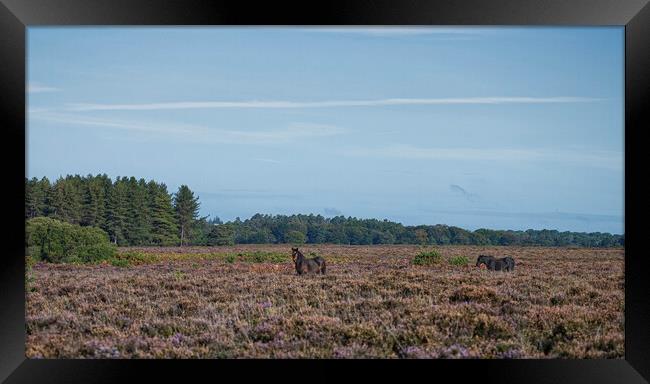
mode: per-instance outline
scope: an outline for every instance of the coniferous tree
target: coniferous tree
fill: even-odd
[[[179,226],[180,234],[180,246],[182,246],[186,237],[190,239],[192,226],[198,215],[198,209],[199,207],[198,198],[194,197],[194,193],[185,185],[181,185],[174,197],[174,208]]]
[[[133,176],[125,181],[127,190],[127,204],[126,227],[125,236],[129,245],[144,245],[150,243],[151,229],[150,207],[147,201],[148,197],[146,182],[142,179],[138,181]]]
[[[117,177],[114,183],[108,198],[107,211],[107,222],[108,232],[112,242],[119,245],[124,245],[127,239],[126,237],[128,208],[127,201],[127,186],[125,180]]]
[[[227,245],[232,245],[235,243],[234,226],[233,224],[220,224],[214,225],[208,236],[208,240],[207,245],[213,246],[216,245],[220,246]]]
[[[36,216],[47,216],[48,208],[48,203],[47,198],[51,187],[51,183],[47,177],[44,177],[38,182],[35,194],[36,198],[36,207],[37,209]]]
[[[47,206],[47,216],[58,220],[65,221],[67,218],[66,213],[67,207],[66,209],[64,198],[64,182],[62,178],[58,178],[51,186],[47,192],[46,196]]]
[[[80,224],[82,216],[83,202],[83,196],[82,179],[78,174],[73,176],[69,176],[64,179],[64,186],[63,190],[64,204],[66,208],[65,213],[66,221],[73,224]]]
[[[202,246],[207,245],[209,236],[209,234],[214,226],[214,224],[211,224],[208,219],[208,215],[195,220],[192,226],[192,236],[187,243],[198,246]]]
[[[211,219],[208,220],[208,223],[211,224],[215,225],[216,224],[223,224],[222,220],[217,216],[216,216]]]
[[[38,190],[40,186],[38,180],[35,178],[29,179],[25,178],[25,218],[32,218],[38,216],[40,210],[39,207]],[[44,201],[44,194],[42,198]]]
[[[178,244],[178,226],[176,222],[175,213],[172,204],[172,199],[168,192],[165,184],[158,184],[151,180],[147,185],[149,199],[149,203],[151,219],[151,243],[157,245],[173,245]]]
[[[88,175],[83,184],[84,197],[83,202],[82,216],[81,225],[90,226],[94,226],[102,228],[106,228],[106,221],[107,217],[106,212],[106,204],[107,206],[106,196],[107,192],[105,188],[104,181],[102,176],[93,177],[92,175]]]
[[[98,176],[99,182],[103,190],[104,202],[104,209],[100,226],[105,232],[109,233],[109,214],[108,210],[109,204],[109,199],[111,195],[113,188],[113,183],[110,177],[105,174]]]
[[[48,202],[48,215],[56,219],[74,224],[78,224],[81,222],[83,202],[83,197],[81,179],[78,175],[74,176],[69,175],[65,178],[60,177],[52,186],[46,198]]]
[[[32,191],[33,189],[33,185],[32,181],[26,178],[25,179],[25,219],[33,217],[33,210],[32,208],[34,204],[33,201]]]

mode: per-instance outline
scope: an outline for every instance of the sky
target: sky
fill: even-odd
[[[66,174],[128,176],[164,182],[171,193],[185,183],[199,196],[201,215],[229,220],[263,214],[315,213],[328,217],[339,215],[397,221],[406,225],[445,224],[470,229],[553,229],[564,231],[624,233],[624,27],[461,28],[457,27],[155,27],[29,27],[27,61],[27,177],[55,179]]]

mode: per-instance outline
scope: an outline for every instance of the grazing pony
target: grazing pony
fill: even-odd
[[[493,256],[483,255],[479,255],[477,259],[476,266],[477,267],[478,267],[482,264],[489,268],[489,263],[495,259]]]
[[[292,258],[294,262],[297,274],[301,275],[304,273],[317,273],[325,274],[326,270],[326,265],[325,261],[322,257],[318,256],[314,258],[307,258],[300,252],[298,248],[292,248]]]
[[[513,258],[511,257],[506,257],[502,259],[500,260],[502,260],[507,264],[506,269],[508,271],[513,271],[515,267],[515,262]]]
[[[513,258],[508,257],[497,259],[492,256],[484,255],[479,255],[477,259],[476,265],[478,268],[481,264],[485,264],[488,270],[510,271],[514,270],[515,263]]]

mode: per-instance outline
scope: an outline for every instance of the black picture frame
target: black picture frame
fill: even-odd
[[[494,0],[400,1],[305,1],[296,3],[190,0],[0,0],[0,126],[2,130],[3,189],[7,192],[3,222],[8,224],[4,230],[3,265],[0,273],[0,379],[10,383],[35,382],[116,382],[136,379],[136,374],[183,381],[206,374],[213,380],[226,379],[226,374],[236,373],[240,379],[248,376],[312,379],[364,378],[393,376],[402,380],[417,372],[427,379],[441,378],[441,370],[454,375],[454,381],[472,378],[480,381],[549,383],[564,382],[607,383],[647,382],[650,377],[650,313],[648,309],[647,256],[642,250],[643,228],[635,225],[645,214],[638,204],[645,190],[638,179],[645,143],[641,134],[650,124],[645,107],[650,99],[650,7],[647,0]],[[487,360],[375,361],[281,361],[259,360],[216,361],[212,360],[161,361],[143,360],[31,360],[25,358],[24,215],[21,201],[24,197],[25,157],[25,113],[26,27],[39,25],[395,25],[539,25],[561,26],[614,25],[625,26],[625,305],[625,359],[605,360]]]

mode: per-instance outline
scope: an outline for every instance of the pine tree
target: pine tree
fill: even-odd
[[[195,198],[193,192],[185,185],[181,185],[174,197],[174,210],[175,210],[180,229],[180,246],[182,246],[185,238],[191,238],[191,228],[198,215],[198,209],[199,207],[198,198]]]
[[[25,217],[26,219],[30,218],[35,217],[35,200],[33,194],[35,186],[35,178],[30,180],[30,179],[25,178]]]
[[[49,191],[51,187],[51,183],[47,177],[43,177],[37,184],[37,188],[34,192],[36,203],[36,216],[46,216],[48,211],[48,205],[47,196]]]
[[[84,192],[82,215],[81,224],[83,225],[100,227],[105,227],[106,213],[106,193],[101,176],[93,177],[92,175],[88,175],[83,184],[83,194]]]
[[[99,183],[103,191],[104,201],[104,208],[103,212],[102,217],[99,223],[99,227],[103,229],[105,232],[110,233],[109,228],[109,214],[108,209],[109,203],[109,199],[113,189],[113,183],[111,179],[105,174],[98,176]]]
[[[109,236],[111,237],[111,241],[117,244],[123,245],[127,244],[127,240],[126,236],[128,207],[127,202],[127,188],[125,180],[117,177],[114,184],[108,199],[107,212],[108,223],[107,224]]]
[[[214,225],[208,236],[207,245],[213,246],[216,245],[220,246],[225,245],[234,245],[234,229],[232,224],[220,224]]]
[[[126,221],[126,233],[129,245],[141,245],[150,243],[151,228],[150,208],[148,202],[148,191],[144,179],[137,180],[133,177],[130,177],[127,182],[128,207]]]
[[[66,208],[64,200],[64,181],[61,177],[54,182],[48,190],[46,195],[47,209],[47,216],[58,220],[65,221],[66,219]]]
[[[38,179],[34,177],[30,180],[26,179],[25,202],[26,218],[31,218],[44,215],[46,210],[46,196],[47,192],[50,187],[49,181],[46,177],[39,181]]]
[[[150,214],[151,228],[151,243],[158,245],[169,245],[178,244],[179,239],[177,234],[178,228],[172,203],[172,199],[165,184],[158,184],[151,180],[147,185]]]
[[[81,178],[78,174],[74,176],[67,176],[65,179],[61,178],[56,181],[56,213],[55,217],[61,220],[74,224],[78,224],[81,222],[83,202],[82,183]]]

